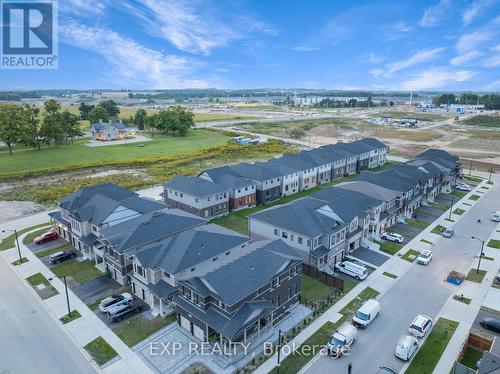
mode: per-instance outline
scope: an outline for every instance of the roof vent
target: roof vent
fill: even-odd
[[[254,269],[254,266],[252,265],[251,264],[250,268],[253,272]]]

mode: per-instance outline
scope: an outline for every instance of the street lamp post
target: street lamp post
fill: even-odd
[[[15,239],[18,252],[20,264],[24,263],[23,262],[22,258],[19,244],[18,240],[18,236],[17,231],[16,229],[12,230],[4,229],[6,230],[2,230],[2,233],[7,232],[5,231],[12,232],[15,234]]]
[[[279,329],[278,334],[278,344],[277,361],[277,374],[279,374],[280,370],[280,362],[281,344],[281,329]]]
[[[453,207],[454,201],[454,196],[452,196],[451,204],[450,209],[449,216],[448,220],[451,221],[451,215]]]
[[[479,255],[479,259],[478,264],[476,271],[476,273],[479,273],[481,261],[481,259],[483,255],[483,253],[485,241],[478,238],[479,237],[472,236],[472,239],[475,239],[481,242],[481,251]]]

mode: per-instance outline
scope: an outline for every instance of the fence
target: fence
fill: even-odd
[[[458,362],[455,362],[450,374],[475,374],[478,372],[477,371],[466,366]]]
[[[467,345],[475,348],[482,351],[484,350],[489,351],[491,347],[492,343],[492,339],[489,339],[485,337],[474,333],[470,333],[467,341]]]
[[[321,282],[333,287],[338,290],[343,291],[344,289],[344,282],[343,280],[332,275],[322,271],[314,267],[310,266],[306,264],[302,264],[302,273],[311,277]]]

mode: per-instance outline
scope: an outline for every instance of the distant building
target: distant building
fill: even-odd
[[[91,125],[91,133],[94,140],[108,141],[113,140],[122,140],[126,138],[126,129],[124,124],[120,121],[112,122],[111,120],[108,122],[104,122],[100,119],[99,122]]]

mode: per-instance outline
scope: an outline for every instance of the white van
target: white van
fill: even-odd
[[[495,222],[500,222],[500,211],[496,211],[491,214],[491,220]]]
[[[400,338],[397,344],[394,352],[395,356],[405,361],[409,361],[414,354],[415,354],[418,349],[418,340],[411,336],[405,335]]]
[[[356,264],[352,262],[346,261],[342,261],[344,262],[340,262],[335,265],[335,269],[340,272],[344,273],[353,277],[359,280],[363,280],[367,278],[368,274],[368,271],[366,267],[361,265]]]
[[[372,322],[378,314],[380,309],[380,304],[377,300],[373,299],[369,299],[360,307],[353,317],[352,322],[354,325],[363,328]]]

